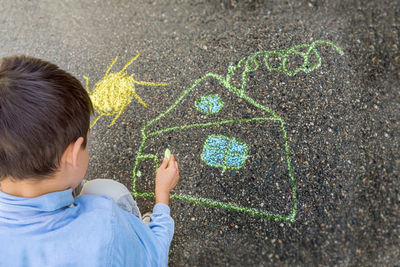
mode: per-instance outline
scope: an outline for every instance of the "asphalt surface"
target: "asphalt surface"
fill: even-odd
[[[317,46],[322,62],[320,67],[308,73],[302,72],[290,77],[281,71],[271,72],[262,67],[250,75],[245,93],[262,105],[271,109],[284,120],[297,190],[298,210],[293,222],[263,218],[241,212],[192,204],[174,199],[171,205],[172,215],[175,219],[175,234],[170,251],[170,266],[257,266],[280,265],[398,266],[400,262],[399,126],[400,122],[399,66],[400,6],[399,1],[240,1],[78,1],[16,1],[0,0],[0,57],[23,53],[52,61],[76,76],[84,83],[83,75],[89,76],[91,88],[100,79],[115,56],[120,57],[111,72],[115,72],[140,51],[141,55],[126,71],[140,81],[168,82],[168,86],[159,87],[136,85],[137,92],[149,106],[145,108],[134,99],[112,127],[108,127],[113,118],[103,117],[92,127],[90,145],[91,160],[86,179],[113,178],[132,188],[132,171],[141,141],[141,127],[167,109],[197,79],[210,72],[225,76],[229,65],[258,51],[283,49],[320,40],[332,42],[343,50],[343,56],[329,46]],[[155,154],[161,159],[165,146],[178,156],[181,169],[181,180],[174,193],[212,199],[285,216],[292,212],[293,197],[281,128],[275,121],[193,128],[183,131],[170,131],[150,138],[144,151]],[[169,114],[151,127],[155,129],[211,121],[209,117],[198,112],[192,104],[203,95],[218,94],[224,99],[224,107],[218,115],[228,120],[266,115],[261,111],[228,91],[218,82],[210,80],[199,85]],[[243,169],[221,172],[221,168],[208,166],[200,158],[205,138],[212,134],[238,138],[249,146],[249,155]],[[142,175],[137,181],[137,189],[142,192],[152,191],[152,162],[143,162]],[[152,198],[137,198],[142,212],[150,210],[153,204]],[[288,67],[293,69],[302,64],[298,55],[289,56]],[[240,85],[242,70],[238,70],[233,82]]]

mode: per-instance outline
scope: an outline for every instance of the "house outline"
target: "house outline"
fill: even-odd
[[[205,127],[235,123],[257,121],[276,121],[280,123],[285,151],[286,157],[286,161],[290,179],[292,198],[292,202],[291,213],[286,216],[256,209],[210,199],[179,194],[171,194],[171,198],[181,200],[190,203],[210,207],[220,208],[244,213],[263,218],[294,222],[298,209],[297,188],[297,184],[290,158],[290,150],[284,120],[272,110],[260,104],[245,93],[246,86],[249,73],[256,71],[260,66],[260,62],[257,57],[264,56],[265,65],[269,71],[284,71],[287,75],[292,76],[301,71],[309,72],[321,66],[321,58],[316,49],[316,45],[328,45],[334,48],[339,54],[343,55],[343,51],[331,42],[319,40],[308,45],[306,44],[297,45],[287,49],[283,49],[272,51],[260,51],[248,57],[244,57],[235,65],[229,66],[228,71],[225,77],[215,73],[210,72],[198,79],[188,88],[179,97],[168,109],[146,124],[141,128],[142,141],[139,147],[132,173],[132,193],[134,197],[154,197],[154,192],[137,192],[136,187],[137,168],[142,160],[151,159],[154,161],[155,170],[159,168],[158,157],[153,154],[143,154],[147,139],[151,137],[168,131],[183,130],[194,128]],[[249,103],[255,107],[266,112],[270,116],[249,118],[223,120],[203,123],[199,123],[169,127],[146,133],[148,127],[158,121],[177,107],[182,100],[198,85],[202,82],[210,78],[214,79],[230,92]],[[302,56],[304,60],[302,65],[294,70],[288,70],[286,66],[288,56],[293,53]],[[231,84],[231,79],[236,71],[244,65],[244,70],[242,74],[242,83],[239,89]],[[282,58],[282,64],[278,67],[270,67],[269,62],[269,56],[278,56]],[[311,65],[309,59],[312,54],[318,61]]]

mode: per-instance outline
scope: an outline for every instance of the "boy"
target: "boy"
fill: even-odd
[[[74,199],[72,192],[81,184],[88,165],[88,148],[87,144],[90,116],[94,112],[89,96],[77,79],[49,62],[26,56],[4,57],[0,62],[0,253],[0,266],[166,266],[168,261],[168,252],[174,229],[173,219],[169,215],[169,194],[179,180],[178,164],[172,155],[169,161],[164,159],[156,175],[155,190],[155,204],[149,225],[145,225],[140,218],[140,214],[131,195],[123,185],[111,180],[95,180],[87,183],[78,197]]]

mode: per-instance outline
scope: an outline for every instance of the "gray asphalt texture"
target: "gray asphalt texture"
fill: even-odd
[[[398,266],[400,262],[399,225],[399,166],[400,162],[399,147],[400,101],[399,78],[400,1],[224,1],[127,1],[18,1],[0,0],[0,57],[22,53],[52,61],[84,82],[83,75],[89,76],[91,88],[100,79],[115,56],[120,56],[112,71],[117,71],[139,51],[143,54],[126,71],[138,80],[170,83],[167,87],[136,86],[137,92],[150,105],[146,109],[134,99],[113,127],[107,127],[113,118],[103,116],[92,129],[90,143],[91,157],[86,179],[111,178],[119,181],[131,188],[132,169],[141,139],[140,130],[143,125],[168,108],[196,79],[209,72],[225,75],[229,65],[258,51],[281,49],[320,40],[331,41],[345,51],[342,57],[330,47],[318,47],[322,60],[322,67],[309,73],[301,72],[291,78],[282,72],[260,71],[251,76],[246,92],[260,103],[272,109],[285,120],[291,158],[298,189],[298,213],[294,222],[275,221],[228,210],[199,206],[173,199],[171,206],[176,228],[170,251],[170,266],[258,266],[281,265]],[[181,183],[175,188],[178,192],[236,202],[252,207],[289,214],[291,205],[289,179],[278,148],[273,152],[276,143],[274,125],[246,125],[235,129],[219,128],[166,135],[151,145],[163,151],[167,145],[178,157],[181,169]],[[224,173],[201,162],[198,147],[185,154],[185,148],[203,144],[204,136],[214,132],[249,139],[251,167]],[[258,113],[226,93],[226,103],[239,105],[222,111],[223,117],[252,116]],[[188,104],[165,123],[178,119],[183,124],[199,120],[196,110]],[[154,199],[140,198],[138,202],[143,212],[150,211]],[[151,190],[151,176],[142,176],[142,190]],[[221,86],[212,83],[204,87],[204,92],[213,92]],[[293,57],[294,66],[299,58]]]

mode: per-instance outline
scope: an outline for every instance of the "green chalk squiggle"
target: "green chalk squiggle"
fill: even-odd
[[[213,73],[208,73],[194,82],[190,87],[186,89],[176,101],[165,111],[142,127],[141,131],[142,137],[142,141],[138,151],[132,175],[133,189],[132,194],[136,197],[154,197],[154,193],[148,192],[137,192],[136,185],[137,169],[141,160],[146,159],[153,159],[156,171],[159,167],[157,155],[151,154],[143,154],[147,139],[153,136],[167,132],[177,130],[182,130],[228,124],[241,122],[274,121],[279,121],[283,136],[287,164],[291,183],[292,203],[291,213],[286,216],[278,214],[274,214],[256,209],[239,206],[231,203],[226,203],[206,198],[202,198],[178,194],[172,194],[170,198],[181,200],[193,204],[219,208],[240,212],[264,218],[286,221],[294,221],[297,213],[298,207],[297,190],[296,181],[290,159],[290,150],[284,120],[273,111],[257,102],[245,93],[246,86],[249,73],[256,71],[260,67],[260,63],[257,57],[264,56],[264,64],[269,71],[282,71],[288,75],[292,76],[302,71],[307,73],[321,67],[321,58],[316,48],[319,45],[327,45],[332,47],[341,55],[343,55],[343,51],[331,42],[321,40],[308,44],[297,45],[292,48],[269,51],[260,51],[247,58],[243,57],[236,65],[229,66],[226,77]],[[257,108],[267,112],[269,116],[256,118],[223,120],[213,122],[174,126],[161,129],[154,131],[147,132],[147,128],[161,119],[174,109],[184,98],[191,91],[202,82],[210,78],[214,79],[232,93],[245,100]],[[303,64],[299,67],[291,71],[287,67],[288,58],[292,53],[303,57]],[[245,63],[240,89],[231,84],[231,79],[234,74]],[[279,56],[282,60],[282,64],[277,67],[271,67],[269,61],[270,56]],[[316,56],[317,62],[311,65],[310,60],[311,55]]]

